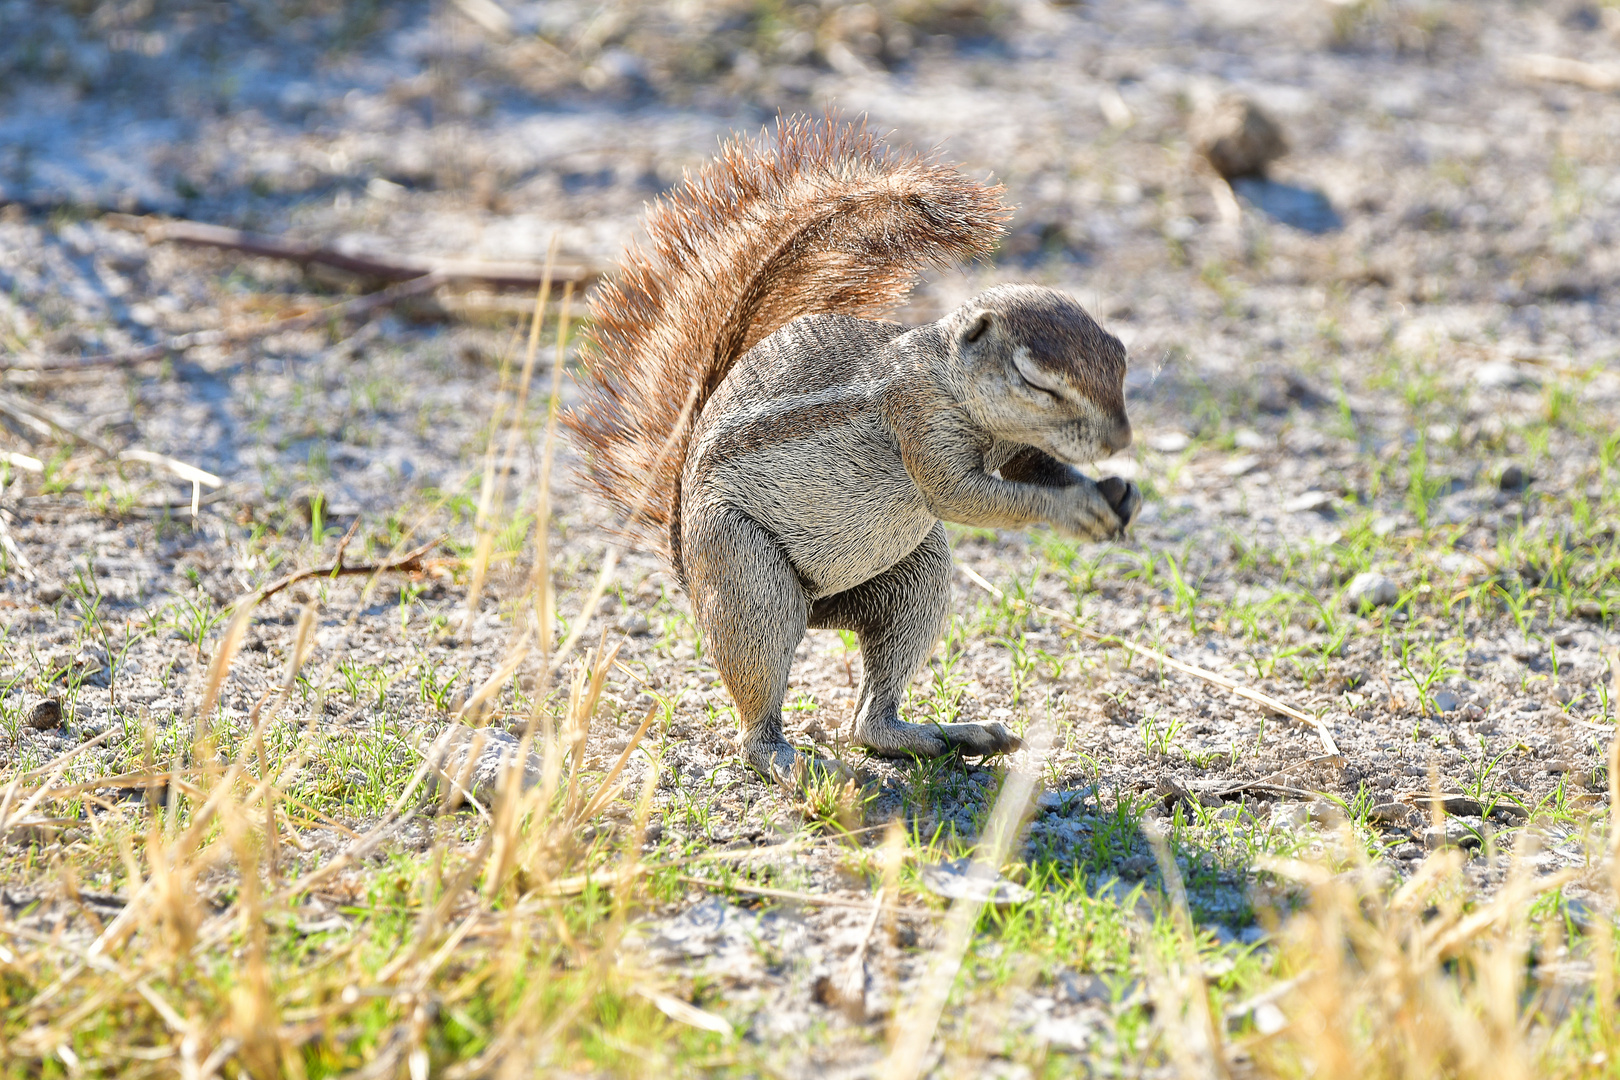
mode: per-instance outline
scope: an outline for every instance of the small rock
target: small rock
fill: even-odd
[[[651,625],[645,614],[638,610],[630,610],[623,615],[616,624],[619,631],[631,636],[639,636],[648,634],[651,630]]]
[[[921,867],[921,875],[924,885],[932,892],[948,899],[969,899],[997,905],[1026,902],[1034,895],[1026,887],[980,867],[976,873],[974,864],[967,858]]]
[[[1367,571],[1356,575],[1348,585],[1345,595],[1346,604],[1353,609],[1360,609],[1363,605],[1378,606],[1386,606],[1395,602],[1399,597],[1399,590],[1395,582],[1386,576],[1376,571]]]
[[[1442,713],[1449,713],[1457,711],[1461,706],[1462,702],[1458,695],[1448,690],[1440,690],[1433,695],[1432,699],[1435,709]]]
[[[1509,463],[1502,470],[1498,479],[1498,487],[1501,492],[1516,492],[1524,490],[1530,483],[1531,478],[1525,470],[1517,463]]]
[[[1231,459],[1222,465],[1220,472],[1229,477],[1238,477],[1246,475],[1257,470],[1261,464],[1260,459],[1253,455],[1241,455]]]
[[[1107,1004],[1112,1000],[1113,994],[1107,982],[1099,974],[1064,971],[1056,975],[1055,984],[1057,999],[1067,1004],[1080,1004],[1084,1003]]]
[[[1389,802],[1374,806],[1368,813],[1368,820],[1376,824],[1395,825],[1403,825],[1409,820],[1410,809],[1407,805],[1397,802]]]
[[[1303,828],[1310,820],[1310,807],[1303,803],[1279,803],[1272,808],[1270,820],[1272,827],[1296,830]]]
[[[1145,442],[1152,449],[1159,452],[1168,454],[1179,453],[1187,448],[1191,441],[1187,435],[1179,431],[1172,430],[1151,435]]]
[[[1451,795],[1439,800],[1442,808],[1447,814],[1457,816],[1480,816],[1483,811],[1479,801],[1471,797],[1463,795]]]
[[[1287,152],[1287,144],[1280,127],[1251,100],[1238,96],[1224,99],[1195,123],[1194,140],[1199,151],[1221,176],[1229,180],[1236,177],[1262,175],[1270,163]]]
[[[38,730],[54,729],[61,726],[63,717],[60,701],[55,697],[44,697],[33,701],[24,707],[23,712],[24,723],[29,727]]]
[[[450,785],[457,794],[462,790],[481,800],[488,800],[497,793],[499,781],[505,769],[516,765],[515,758],[521,740],[502,730],[494,727],[475,728],[458,725],[433,755],[433,783],[428,790],[437,790],[440,785]],[[531,751],[522,766],[520,782],[525,790],[539,781],[542,765],[539,755]]]
[[[1481,846],[1481,841],[1477,834],[1457,822],[1447,821],[1445,828],[1432,828],[1425,830],[1422,836],[1423,845],[1430,850],[1435,850],[1448,847],[1454,847],[1464,850],[1471,850]]]
[[[1345,821],[1345,816],[1341,807],[1331,801],[1319,799],[1308,804],[1309,820],[1328,827],[1336,827]]]
[[[1119,871],[1123,877],[1131,879],[1139,879],[1146,876],[1153,869],[1154,861],[1150,856],[1139,854],[1128,857],[1119,864]]]
[[[1474,371],[1474,384],[1483,389],[1516,389],[1522,387],[1535,385],[1535,380],[1508,360],[1496,360],[1481,365]]]
[[[1286,1016],[1276,1003],[1268,1001],[1263,1002],[1254,1009],[1253,1016],[1256,1029],[1261,1036],[1267,1036],[1277,1033],[1287,1026],[1288,1020]]]
[[[1269,438],[1250,428],[1241,428],[1233,433],[1234,445],[1241,449],[1248,450],[1264,450],[1276,447],[1276,440]]]
[[[35,596],[38,601],[45,604],[53,604],[62,598],[65,591],[63,585],[56,581],[39,581],[35,588]]]
[[[1325,492],[1318,490],[1310,490],[1285,502],[1282,509],[1288,513],[1321,512],[1332,508],[1332,496]]]

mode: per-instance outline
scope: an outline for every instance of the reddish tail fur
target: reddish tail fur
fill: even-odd
[[[675,492],[694,419],[740,355],[791,319],[818,312],[877,318],[906,298],[920,270],[989,253],[1009,212],[1000,201],[1002,187],[984,185],[933,159],[897,152],[855,124],[784,117],[770,140],[737,139],[675,192],[652,203],[646,217],[649,247],[631,246],[617,275],[599,289],[591,303],[592,330],[585,337],[583,403],[564,418],[593,487],[666,551]]]

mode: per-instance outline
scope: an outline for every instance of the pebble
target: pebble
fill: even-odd
[[[1441,690],[1434,694],[1432,700],[1436,710],[1442,713],[1451,713],[1459,709],[1462,703],[1458,695],[1448,690]]]
[[[630,636],[638,636],[650,633],[651,625],[645,614],[637,610],[631,610],[623,615],[617,622],[617,629]]]
[[[63,715],[59,700],[53,696],[37,699],[26,706],[23,711],[24,721],[28,727],[39,730],[53,729],[61,726]]]
[[[1149,448],[1162,453],[1178,453],[1186,449],[1191,443],[1190,438],[1183,432],[1171,430],[1148,437],[1146,441]]]
[[[1153,868],[1154,860],[1146,855],[1139,854],[1128,857],[1119,864],[1120,873],[1124,878],[1133,879],[1139,879],[1146,876]]]
[[[1516,463],[1509,463],[1503,469],[1498,480],[1498,489],[1504,492],[1516,492],[1521,491],[1527,487],[1531,479],[1526,471]]]
[[[1424,831],[1422,838],[1423,845],[1431,850],[1447,847],[1456,847],[1463,850],[1470,850],[1481,846],[1480,838],[1472,831],[1467,829],[1460,824],[1447,821],[1444,828],[1430,828]]]
[[[1263,174],[1270,162],[1287,152],[1287,142],[1278,124],[1250,99],[1240,96],[1230,96],[1196,119],[1194,137],[1198,150],[1221,176],[1228,179]]]
[[[494,727],[474,728],[458,725],[433,753],[433,780],[428,789],[436,791],[441,783],[449,783],[454,791],[463,785],[477,799],[488,800],[496,794],[504,770],[517,764],[515,758],[521,741],[505,731]],[[525,790],[539,781],[542,763],[539,755],[531,751],[526,762],[522,763],[520,785]],[[469,767],[468,754],[476,754]]]
[[[1326,492],[1318,490],[1309,490],[1283,503],[1283,511],[1290,513],[1323,512],[1331,509],[1333,503],[1332,496]]]
[[[1403,824],[1409,819],[1410,809],[1407,805],[1397,802],[1390,802],[1374,806],[1368,813],[1368,821],[1380,824]]]
[[[1356,575],[1350,582],[1345,595],[1346,604],[1352,608],[1359,608],[1365,603],[1374,606],[1384,606],[1394,603],[1399,597],[1399,591],[1394,581],[1383,574],[1375,571],[1367,571]]]

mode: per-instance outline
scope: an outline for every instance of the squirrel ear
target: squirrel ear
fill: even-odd
[[[979,311],[964,336],[964,340],[968,342],[977,342],[991,326],[993,319],[992,313],[988,311]]]

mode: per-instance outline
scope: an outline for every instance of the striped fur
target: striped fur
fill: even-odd
[[[654,202],[646,213],[647,246],[630,248],[618,273],[595,293],[585,342],[582,404],[564,418],[593,487],[668,555],[678,479],[695,419],[744,351],[798,316],[833,312],[871,319],[903,302],[921,269],[986,254],[995,245],[1010,210],[1001,203],[1002,188],[980,183],[933,159],[895,151],[859,125],[784,117],[771,138],[738,139],[672,193]]]

